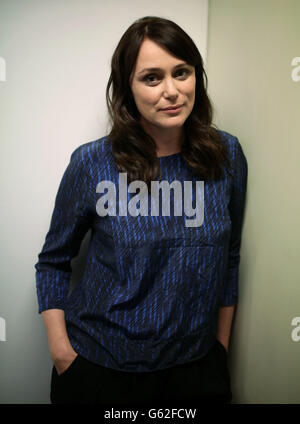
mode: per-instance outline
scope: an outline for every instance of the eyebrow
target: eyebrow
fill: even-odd
[[[137,73],[137,75],[139,75],[145,72],[162,71],[162,69],[157,67],[153,67],[151,68],[146,68]],[[188,63],[184,62],[183,62],[179,64],[174,67],[174,69],[176,69],[183,66],[191,66]]]

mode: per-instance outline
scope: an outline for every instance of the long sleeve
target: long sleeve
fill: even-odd
[[[238,278],[239,274],[240,252],[241,239],[244,213],[247,184],[248,168],[247,161],[240,144],[237,138],[234,136],[235,144],[233,163],[233,176],[231,198],[229,204],[229,211],[232,225],[231,229],[231,233],[227,271],[225,278],[223,294],[221,298],[220,306],[226,306],[235,305],[238,300]]]
[[[71,273],[71,259],[77,255],[83,238],[90,226],[90,217],[87,200],[88,188],[88,180],[86,175],[83,154],[79,146],[72,154],[69,164],[64,173],[56,196],[54,210],[52,216],[49,230],[46,236],[44,245],[41,252],[38,256],[38,261],[35,265],[36,273],[36,286],[39,308],[39,313],[48,309],[64,309],[69,290]]]

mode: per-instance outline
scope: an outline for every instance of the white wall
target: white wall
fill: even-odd
[[[111,56],[121,36],[136,18],[148,15],[160,16],[173,20],[186,30],[193,39],[205,59],[206,55],[207,0],[191,0],[187,2],[131,0],[59,0],[0,0],[0,128],[1,188],[1,258],[0,315],[4,320],[0,320],[0,403],[49,403],[51,361],[48,350],[47,337],[42,318],[38,313],[35,283],[35,264],[49,226],[57,189],[72,152],[79,145],[106,135],[107,121],[105,94]]]
[[[300,60],[293,60],[300,56],[300,32],[299,28],[300,0],[209,0],[208,60],[209,92],[214,102],[216,124],[239,137],[248,161],[248,186],[241,255],[238,308],[232,332],[230,351],[230,362],[234,403],[295,403],[300,404],[300,269],[299,265],[300,249],[300,192],[299,188],[300,176],[300,118]]]

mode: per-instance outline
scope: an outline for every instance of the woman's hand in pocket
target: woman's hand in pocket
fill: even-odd
[[[51,357],[57,372],[59,376],[60,375],[66,371],[71,365],[78,355],[74,350],[70,343],[65,341],[63,342],[58,342],[53,345],[50,346],[50,349]]]
[[[228,355],[228,343],[224,344],[226,343],[222,342],[218,339],[217,340],[222,346],[225,350]]]
[[[66,371],[71,365],[78,355],[74,350],[72,351],[71,351],[66,355],[62,358],[58,359],[55,360],[54,365],[58,374],[59,375],[60,375]]]

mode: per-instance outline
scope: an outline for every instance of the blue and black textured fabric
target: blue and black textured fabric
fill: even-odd
[[[75,351],[92,362],[110,368],[127,371],[150,371],[166,368],[198,359],[205,355],[214,344],[216,339],[219,306],[235,305],[238,300],[238,275],[241,238],[247,180],[247,162],[238,139],[227,132],[220,131],[223,141],[228,147],[233,166],[233,176],[226,172],[219,181],[204,180],[204,219],[202,225],[190,227],[185,224],[192,216],[186,216],[184,204],[181,215],[174,215],[175,197],[170,189],[170,216],[163,216],[162,206],[167,200],[161,199],[158,216],[151,216],[151,192],[148,192],[148,216],[128,214],[120,217],[117,208],[115,216],[100,216],[95,208],[102,195],[96,188],[99,182],[108,181],[114,185],[118,207],[120,175],[113,156],[110,142],[106,137],[80,145],[72,154],[69,164],[64,173],[57,193],[49,230],[35,266],[39,313],[49,309],[64,309],[68,336]],[[161,175],[158,181],[180,182],[183,189],[185,181],[193,181],[192,199],[195,208],[197,186],[195,181],[203,181],[192,175],[180,152],[159,158]],[[71,259],[78,254],[82,239],[88,230],[92,231],[84,273],[80,281],[68,297],[71,275]],[[137,193],[127,191],[127,204]]]

